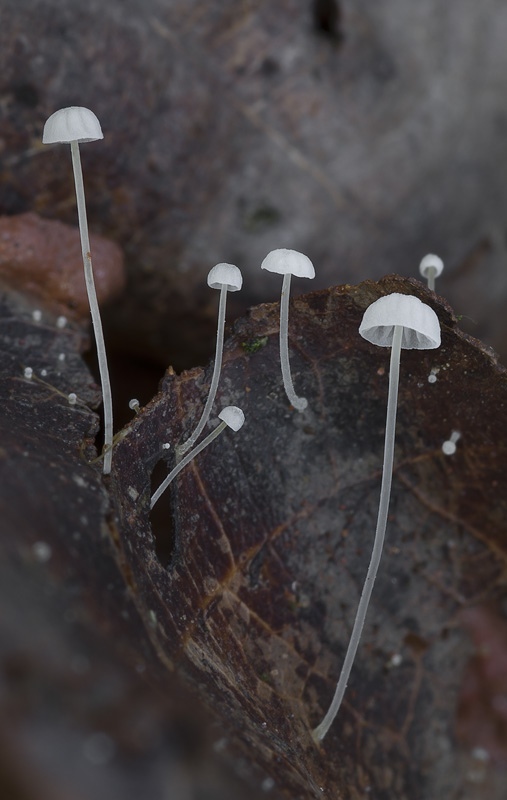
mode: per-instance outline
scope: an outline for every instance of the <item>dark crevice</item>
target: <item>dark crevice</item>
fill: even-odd
[[[161,496],[150,513],[151,529],[155,546],[155,552],[160,563],[164,568],[168,568],[172,563],[175,552],[175,531],[171,498],[171,486]],[[151,477],[151,496],[167,476],[170,469],[167,461],[161,459],[154,468]]]
[[[337,44],[342,44],[344,37],[342,27],[342,14],[339,3],[335,0],[313,0],[312,6],[313,26],[316,33]]]

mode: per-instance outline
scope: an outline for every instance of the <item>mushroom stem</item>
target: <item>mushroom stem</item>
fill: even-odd
[[[178,456],[181,456],[191,448],[203,430],[209,418],[216,395],[221,370],[224,338],[225,319],[227,295],[227,285],[221,285],[220,295],[215,359],[211,383],[209,392],[199,423],[189,438],[181,445],[177,449]]]
[[[102,387],[104,414],[104,450],[103,475],[111,472],[112,456],[113,426],[112,396],[107,362],[105,345],[93,274],[87,220],[83,179],[78,140],[70,142],[75,185],[85,281],[89,302],[96,344],[99,369]]]
[[[318,742],[322,741],[333,721],[341,705],[357,650],[381,557],[386,528],[391,488],[394,454],[395,432],[399,375],[401,343],[403,334],[403,325],[396,325],[394,329],[391,353],[390,368],[388,401],[385,436],[384,456],[380,500],[374,544],[366,579],[358,607],[350,640],[340,676],[331,705],[323,720],[313,731],[313,738]]]
[[[283,279],[280,308],[280,352],[281,368],[284,387],[288,398],[292,406],[297,410],[301,412],[307,408],[308,404],[306,398],[297,396],[294,389],[290,370],[288,346],[288,327],[289,303],[291,280],[291,273],[285,273]]]
[[[435,291],[435,280],[437,273],[436,267],[429,267],[427,270],[427,283],[429,291]]]
[[[226,421],[222,421],[215,429],[180,461],[169,474],[152,496],[150,503],[150,509],[152,509],[160,497],[174,479],[184,467],[222,432],[227,425]]]

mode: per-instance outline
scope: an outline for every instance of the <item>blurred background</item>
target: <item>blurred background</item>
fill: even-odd
[[[115,241],[125,254],[127,289],[118,301],[103,311],[120,424],[130,416],[126,403],[134,392],[143,404],[152,396],[168,364],[178,370],[205,363],[214,351],[217,297],[206,285],[207,272],[218,261],[237,263],[244,275],[244,290],[229,297],[228,322],[252,305],[278,299],[281,282],[259,271],[260,262],[269,250],[285,246],[306,252],[316,266],[313,284],[294,280],[294,294],[394,273],[417,277],[421,257],[431,251],[443,257],[446,269],[436,288],[462,317],[461,327],[507,357],[507,47],[507,7],[502,0],[422,0],[416,4],[398,0],[224,0],[220,3],[202,0],[0,0],[0,215],[29,212],[77,225],[69,149],[41,146],[43,122],[58,108],[76,104],[92,108],[102,124],[105,140],[81,146],[90,229]],[[65,681],[60,674],[61,661],[49,659],[41,673],[38,657],[15,632],[15,618],[10,616],[10,634],[4,626],[0,691],[0,795],[8,800],[40,798],[172,798],[176,800],[247,797],[247,788],[214,758],[222,739],[184,735],[187,717],[143,685],[145,726],[133,743],[121,740],[118,721],[139,694],[132,674],[121,661],[92,668],[104,655],[96,642],[69,658]],[[92,700],[99,691],[98,708],[115,726],[109,731]],[[253,796],[271,789],[260,777]],[[30,764],[34,781],[24,774],[23,763]],[[51,694],[68,686],[57,702]]]

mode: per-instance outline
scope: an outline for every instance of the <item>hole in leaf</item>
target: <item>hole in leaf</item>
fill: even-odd
[[[319,34],[329,39],[338,44],[342,42],[344,37],[341,26],[342,24],[342,15],[339,3],[335,0],[313,0],[313,20],[314,30]]]
[[[155,551],[160,564],[167,569],[171,564],[175,551],[175,539],[173,513],[171,498],[172,487],[169,487],[161,496],[150,513],[151,529],[155,544]],[[161,459],[154,468],[151,477],[151,496],[167,476],[170,469],[167,461]]]

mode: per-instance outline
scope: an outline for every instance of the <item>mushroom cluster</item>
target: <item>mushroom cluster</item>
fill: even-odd
[[[393,470],[397,403],[401,349],[434,349],[440,346],[440,329],[437,317],[430,307],[413,296],[394,293],[381,298],[366,308],[358,333],[371,344],[391,349],[383,466],[377,522],[372,554],[341,673],[328,711],[312,735],[318,743],[325,737],[341,705],[357,651],[381,557],[386,530]],[[109,474],[112,466],[113,436],[112,398],[103,333],[93,274],[79,144],[102,139],[103,135],[98,119],[88,108],[70,107],[55,112],[46,122],[43,135],[43,144],[70,143],[74,176],[84,273],[97,349],[104,407],[103,473]],[[217,394],[223,357],[227,294],[242,289],[243,277],[238,267],[228,263],[218,263],[210,270],[207,281],[209,287],[220,291],[215,357],[210,387],[198,422],[189,437],[175,448],[177,463],[151,497],[150,510],[181,471],[228,427],[234,431],[240,430],[245,420],[243,412],[238,406],[226,406],[218,415],[219,423],[201,442],[196,443],[209,422]],[[308,405],[306,397],[297,394],[294,387],[289,358],[289,301],[292,276],[311,279],[316,275],[313,265],[308,256],[291,249],[277,249],[270,252],[261,263],[261,269],[283,275],[280,309],[279,344],[282,381],[289,403],[297,412],[304,412]],[[427,279],[429,289],[434,292],[436,279],[443,271],[443,261],[437,256],[429,254],[420,262],[420,274]],[[455,453],[460,434],[454,430],[449,439],[442,444],[442,452],[449,456]],[[137,414],[141,411],[139,401],[134,397],[129,403],[129,408]],[[24,367],[24,377],[28,382],[35,378],[32,367]],[[68,404],[76,405],[78,398],[74,392],[68,395]],[[164,441],[159,444],[160,450],[170,450],[170,443]],[[65,317],[60,317],[56,325],[62,329],[66,323]],[[33,311],[33,317],[36,322],[41,320],[41,311]],[[436,381],[435,367],[428,378],[430,384]]]

